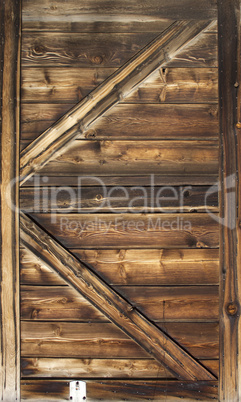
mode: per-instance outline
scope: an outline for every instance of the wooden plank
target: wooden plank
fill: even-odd
[[[21,343],[22,357],[52,357],[65,358],[72,357],[85,359],[114,358],[120,359],[147,358],[148,354],[144,351],[132,340],[111,323],[94,323],[48,322],[31,322],[21,321]],[[218,334],[219,328],[217,323],[188,323],[164,323],[159,326],[170,336],[197,359],[217,359],[219,353]]]
[[[217,33],[208,33],[204,32],[201,36],[194,41],[190,42],[189,46],[177,55],[169,62],[164,65],[164,67],[188,67],[211,68],[218,67],[218,48]]]
[[[99,250],[72,250],[73,253],[81,260],[91,265],[95,272],[111,285],[214,285],[219,283],[219,262],[217,249],[195,249],[173,250],[155,250],[151,249],[135,250]],[[44,265],[39,259],[26,249],[20,249],[20,280],[22,285],[65,285],[64,281],[55,272]]]
[[[0,290],[0,392],[0,400],[12,402],[20,399],[20,349],[19,344],[20,340],[19,327],[19,272],[18,249],[19,245],[18,236],[18,214],[14,206],[18,206],[18,184],[14,180],[18,176],[19,148],[19,127],[20,71],[21,3],[17,0],[10,0],[0,4],[0,41],[1,45],[0,58],[1,69],[0,80],[1,101],[0,105],[1,137],[1,198],[0,202],[1,206],[1,248],[0,253],[1,257]]]
[[[94,139],[128,139],[142,140],[149,139],[177,139],[181,140],[190,139],[210,140],[218,138],[218,122],[217,115],[218,109],[216,105],[159,105],[153,104],[149,105],[143,104],[128,104],[126,105],[120,104],[113,109],[104,113],[97,123],[93,125],[91,130],[87,131],[86,136],[90,138],[90,133]]]
[[[241,281],[240,272],[241,263],[240,256],[240,185],[240,160],[239,106],[240,98],[238,88],[240,81],[240,1],[218,0],[219,55],[219,84],[220,106],[220,140],[221,144],[220,155],[220,179],[221,183],[220,202],[221,213],[220,217],[222,224],[220,228],[220,306],[220,378],[219,401],[239,401],[241,393],[240,381],[241,377],[240,336],[241,331],[240,310],[241,297],[240,292]]]
[[[124,186],[128,187],[137,186],[186,186],[187,184],[190,186],[208,186],[217,185],[218,177],[218,171],[216,174],[208,176],[201,175],[191,175],[187,173],[171,175],[158,175],[153,176],[149,175],[142,175],[134,176],[130,175],[120,176],[117,175],[113,176],[103,176],[97,175],[103,185],[110,186]],[[23,188],[30,187],[41,187],[70,186],[75,187],[79,186],[81,180],[81,185],[96,188],[101,184],[98,180],[90,180],[90,177],[85,175],[75,176],[51,176],[38,173],[33,176],[23,184]]]
[[[216,68],[161,68],[152,74],[131,94],[122,102],[126,103],[218,103],[218,72]],[[116,69],[100,68],[91,68],[91,69],[71,67],[68,68],[68,74],[66,74],[66,68],[56,67],[45,67],[25,68],[22,68],[22,76],[21,91],[22,103],[43,103],[47,101],[49,103],[68,103],[72,104],[81,100],[113,73]]]
[[[101,378],[133,378],[135,379],[142,378],[146,379],[151,378],[157,378],[173,379],[173,376],[167,372],[165,368],[152,359],[93,359],[65,358],[25,358],[27,357],[21,359],[21,373],[24,378],[76,378]],[[219,366],[219,360],[201,360],[201,363],[216,376],[218,376]]]
[[[190,402],[195,400],[208,401],[218,400],[218,381],[200,381],[196,382],[190,381],[165,381],[156,379],[143,382],[143,380],[136,381],[130,380],[114,380],[87,380],[87,397],[89,402],[96,402],[101,400],[110,401],[114,400],[117,401],[124,399],[128,402],[137,400],[142,401],[150,399],[157,401],[163,400],[180,401],[180,397],[183,402]],[[22,396],[22,401],[27,400],[33,402],[46,400],[46,396],[50,402],[65,402],[69,397],[69,384],[68,380],[62,381],[54,380],[22,380],[21,384]]]
[[[134,54],[157,36],[157,32],[121,33],[66,33],[56,32],[49,32],[36,32],[24,33],[22,44],[22,60],[23,66],[28,67],[41,66],[45,67],[64,66],[77,66],[80,68],[90,68],[99,66],[108,68],[115,67],[119,67],[133,56]],[[167,58],[163,64],[170,67],[217,67],[217,33],[203,33],[201,36],[190,44],[186,49],[182,50],[171,60]]]
[[[179,141],[175,140],[169,141],[122,141],[74,140],[69,146],[68,150],[62,153],[44,166],[41,170],[41,174],[49,175],[57,173],[62,176],[77,175],[99,176],[106,175],[131,175],[160,174],[171,175],[184,173],[192,175],[213,175],[218,173],[218,142],[214,141]]]
[[[156,322],[167,321],[218,321],[218,290],[217,286],[191,286],[165,287],[149,286],[151,287],[139,286],[115,286],[115,290],[127,300],[136,308],[151,320]],[[87,300],[73,289],[69,287],[57,286],[21,286],[21,318],[25,320],[47,320],[74,321],[107,320]]]
[[[160,105],[154,104],[120,104],[105,113],[97,122],[93,124],[91,129],[87,130],[84,138],[94,140],[129,140],[133,139],[138,140],[143,140],[152,139],[159,140],[163,139],[196,140],[218,140],[218,120],[217,115],[218,109],[217,105],[202,104],[196,105],[170,105],[164,104]],[[69,110],[70,105],[60,104],[33,104],[24,104],[22,107],[22,140],[34,139],[41,133],[41,129],[47,127],[64,113]],[[172,118],[170,121],[170,114]]]
[[[114,68],[103,68],[99,67],[85,68],[81,68],[70,66],[68,69],[68,74],[66,74],[66,67],[40,67],[30,68],[22,67],[21,88],[22,103],[37,103],[46,102],[50,103],[55,102],[68,104],[67,103],[73,104],[81,100],[91,92],[95,88],[117,70]]]
[[[214,0],[205,0],[201,2],[194,0],[183,0],[181,4],[173,0],[162,0],[161,4],[152,0],[147,3],[143,0],[137,0],[130,2],[126,0],[109,2],[107,1],[98,2],[94,0],[82,1],[80,5],[76,0],[69,0],[67,5],[64,1],[59,0],[54,2],[54,7],[50,0],[44,2],[44,7],[33,0],[23,0],[23,30],[51,29],[55,30],[59,26],[65,28],[65,24],[69,23],[71,30],[76,29],[82,30],[84,26],[85,20],[95,23],[93,30],[98,29],[98,20],[107,23],[105,30],[108,32],[109,27],[108,23],[112,21],[117,25],[116,29],[119,29],[119,21],[123,23],[130,20],[132,24],[138,23],[139,30],[142,26],[141,23],[146,18],[152,16],[152,23],[154,24],[162,18],[181,19],[216,19],[217,7]]]
[[[124,98],[143,80],[152,72],[163,64],[168,58],[170,59],[182,49],[188,42],[199,34],[204,29],[210,24],[206,22],[176,22],[135,56],[95,90],[91,92],[91,96],[87,97],[73,108],[71,112],[64,116],[51,128],[43,133],[38,139],[30,144],[22,153],[20,165],[21,170],[20,173],[24,181],[34,174],[36,170],[45,165],[52,156],[61,150],[68,143],[79,135],[75,128],[81,129],[82,133],[109,108]],[[75,127],[76,123],[78,127]]]
[[[41,255],[42,260],[48,265],[53,268],[72,286],[95,306],[146,351],[153,357],[160,362],[179,378],[206,379],[212,380],[214,377],[195,360],[141,314],[117,293],[110,288],[87,267],[68,252],[28,218],[22,214],[21,219],[21,237],[22,243],[30,249],[34,254]]]
[[[20,203],[21,209],[27,213],[66,212],[78,213],[91,212],[113,212],[131,211],[152,212],[158,211],[171,212],[206,212],[207,209],[214,212],[218,212],[218,192],[211,194],[208,198],[206,195],[209,187],[188,186],[174,187],[159,187],[153,188],[149,187],[133,188],[125,188],[125,195],[122,188],[104,187],[100,186],[95,188],[81,186],[77,188],[68,186],[67,188],[61,187],[56,187],[49,189],[48,187],[26,188],[20,190]]]
[[[150,42],[157,36],[157,32],[133,33],[134,34],[126,33],[79,33],[57,33],[53,32],[49,33],[35,32],[27,33],[23,36],[22,47],[22,62],[24,66],[38,66],[77,65],[80,67],[94,67],[98,66],[107,67],[119,67],[126,62]]]
[[[162,68],[154,73],[136,90],[122,102],[127,103],[189,103],[199,104],[202,103],[216,103],[218,100],[218,74],[216,68],[172,68],[166,67],[168,68]]]
[[[54,235],[65,247],[76,248],[97,248],[113,248],[117,249],[128,248],[144,248],[161,248],[218,248],[219,244],[219,228],[218,224],[212,217],[207,214],[194,213],[190,214],[114,214],[107,213],[94,215],[86,214],[34,214],[34,219],[50,233]]]

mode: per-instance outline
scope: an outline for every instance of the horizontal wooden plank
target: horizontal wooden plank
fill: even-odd
[[[78,68],[69,66],[67,73],[66,71],[66,67],[41,67],[29,68],[25,67],[22,69],[21,84],[21,89],[22,103],[37,103],[46,102],[50,103],[55,102],[59,103],[72,104],[78,102],[90,93],[95,88],[117,70],[114,68],[103,68],[99,67],[93,68]]]
[[[216,68],[168,68],[162,68],[150,75],[148,79],[136,90],[125,99],[122,103],[189,103],[216,103],[218,99],[217,72]]]
[[[80,67],[94,67],[98,66],[105,67],[119,67],[157,36],[157,32],[125,33],[64,33],[48,32],[44,33],[40,32],[26,32],[22,40],[22,62],[23,66],[48,66],[77,65]],[[188,46],[183,50],[171,61],[164,65],[171,67],[217,67],[217,33],[203,33]]]
[[[167,287],[149,286],[151,287],[139,286],[115,286],[115,289],[130,302],[132,306],[140,311],[150,319],[158,322],[165,321],[193,321],[218,320],[218,286],[189,286]],[[80,295],[73,289],[69,287],[57,286],[21,286],[21,317],[25,320],[49,320],[72,321],[89,321],[93,320],[106,321],[107,319],[92,306],[84,297]]]
[[[28,378],[96,378],[100,377],[107,378],[167,378],[173,378],[172,374],[170,373],[153,359],[93,359],[65,358],[31,358],[23,357],[21,360],[21,377]],[[219,360],[201,360],[201,363],[211,372],[218,377],[219,365]]]
[[[104,114],[91,128],[86,134],[86,138],[105,139],[136,139],[177,139],[181,140],[188,139],[205,139],[209,140],[213,139],[217,140],[218,136],[218,120],[217,116],[218,110],[217,105],[158,105],[154,104],[150,105],[142,104],[120,104]]]
[[[169,62],[168,61],[164,67],[206,67],[218,67],[218,62],[217,55],[218,51],[217,44],[217,33],[210,33],[200,33],[199,37],[192,41],[188,46]]]
[[[157,32],[133,33],[76,33],[50,33],[34,32],[28,33],[26,32],[22,39],[22,62],[23,66],[39,66],[76,65],[84,67],[94,67],[98,66],[107,67],[119,67],[122,65],[150,42],[157,36]]]
[[[80,182],[79,188],[71,187],[56,187],[50,188],[46,187],[28,188],[22,188],[20,191],[20,207],[27,213],[33,212],[37,213],[56,212],[70,212],[74,213],[95,212],[159,212],[189,212],[196,211],[200,212],[209,210],[214,212],[218,212],[218,190],[209,196],[207,196],[208,186],[202,187],[197,186],[165,187],[132,187],[123,189],[119,187],[108,187],[100,186],[95,188],[87,187],[83,187]]]
[[[218,224],[210,215],[194,213],[188,214],[111,214],[110,213],[93,215],[89,214],[34,214],[34,219],[50,233],[58,239],[64,246],[72,248],[144,248],[169,248],[217,248],[219,245],[219,228]]]
[[[67,5],[65,1],[57,0],[53,5],[50,0],[44,1],[44,8],[41,3],[37,3],[33,0],[23,0],[23,29],[56,29],[56,24],[66,24],[68,23],[82,31],[85,20],[90,20],[95,24],[93,30],[98,29],[98,21],[105,17],[106,29],[109,21],[117,22],[117,29],[119,28],[118,21],[125,23],[131,19],[132,24],[136,22],[142,28],[141,22],[150,16],[153,16],[153,24],[161,18],[184,19],[217,19],[217,7],[215,0],[202,0],[202,3],[195,0],[184,0],[180,3],[173,0],[164,0],[160,3],[153,0],[146,2],[143,0],[136,0],[129,2],[128,0],[114,1],[109,2],[105,0],[100,3],[95,0],[81,1],[81,4],[75,0],[69,0]],[[117,15],[119,19],[116,21]],[[66,25],[63,25],[64,30]]]
[[[70,109],[73,104],[37,104],[39,105],[31,104],[22,104],[21,111],[21,140],[31,140],[37,137],[44,131],[48,128],[57,120],[61,117]]]
[[[104,139],[109,140],[128,140],[132,139],[139,140],[148,140],[153,139],[157,140],[168,139],[191,140],[195,139],[218,140],[218,130],[217,105],[208,105],[204,104],[194,105],[171,105],[165,104],[159,105],[153,104],[149,105],[139,104],[119,104],[106,113],[86,131],[85,138],[93,140],[100,140]],[[67,104],[32,104],[22,104],[22,123],[21,140],[32,140],[37,137],[56,120],[69,110],[71,105]]]
[[[159,33],[166,29],[173,21],[169,19],[160,18],[154,15],[146,16],[138,14],[133,15],[112,15],[111,18],[107,15],[98,10],[98,13],[93,14],[79,14],[79,7],[75,10],[76,14],[71,14],[69,7],[66,10],[66,14],[62,15],[58,13],[53,14],[53,10],[51,7],[58,11],[63,3],[58,6],[52,6],[48,9],[50,12],[47,11],[47,7],[41,9],[41,15],[35,16],[30,13],[32,10],[24,10],[23,15],[23,34],[29,31],[52,32],[93,32],[104,33],[108,32],[112,33],[121,32],[125,33],[148,32],[155,32]]]
[[[110,284],[115,285],[211,285],[218,284],[219,280],[219,251],[216,249],[195,249],[173,250],[164,250],[143,249],[139,250],[72,250],[76,256],[86,263],[91,265],[95,272]],[[26,249],[20,249],[20,276],[21,284],[30,285],[65,285],[63,279],[45,265],[36,257]]]
[[[215,103],[218,101],[217,68],[162,68],[153,73],[130,95],[122,103]],[[56,67],[42,67],[30,68],[24,67],[22,71],[21,93],[22,103],[39,103],[43,102],[54,103],[70,103],[72,104],[81,100],[98,85],[111,75],[116,69],[104,68],[91,68],[91,69],[71,67],[68,68],[68,74],[66,74],[66,68]]]
[[[70,144],[68,149],[53,160],[49,162],[40,170],[42,174],[48,175],[57,173],[60,175],[89,175],[93,176],[104,175],[129,175],[160,174],[171,175],[184,173],[192,175],[215,175],[218,171],[218,142],[214,141],[109,141],[98,141],[76,140]]]
[[[119,401],[123,399],[127,402],[135,400],[141,401],[148,400],[153,400],[158,401],[162,400],[167,401],[169,397],[172,402],[180,401],[180,397],[183,402],[190,402],[196,400],[206,401],[213,400],[218,400],[218,381],[200,381],[196,382],[190,381],[165,381],[156,379],[143,382],[143,380],[136,381],[130,380],[121,381],[121,380],[92,380],[87,381],[87,397],[89,402],[96,402],[101,400],[108,401]],[[33,402],[47,400],[53,402],[64,402],[69,399],[69,384],[68,380],[64,381],[52,380],[22,380],[21,386],[22,396],[22,401],[27,400]]]
[[[166,174],[152,176],[148,175],[130,176],[132,175],[118,176],[104,176],[96,175],[101,181],[101,183],[107,186],[125,186],[129,187],[136,186],[181,186],[191,185],[195,186],[200,185],[208,186],[217,185],[218,177],[218,171],[216,174],[207,176],[201,175],[192,175],[189,173],[178,174],[178,172],[174,175],[164,175]],[[59,175],[52,176],[38,173],[32,177],[23,184],[23,187],[37,187],[42,186],[46,187],[65,186],[70,186],[75,187],[80,185],[80,179],[83,186],[96,187],[100,186],[100,181],[92,179],[88,176],[84,175],[74,176],[57,176]]]
[[[74,357],[91,359],[106,358],[147,358],[148,354],[112,323],[77,323],[55,322],[30,322],[22,321],[21,328],[21,349],[22,357]],[[160,327],[177,342],[197,359],[217,359],[219,351],[218,342],[218,324],[214,323],[188,323],[163,323]]]

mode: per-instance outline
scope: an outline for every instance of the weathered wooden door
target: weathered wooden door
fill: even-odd
[[[204,400],[239,401],[239,248],[239,128],[239,1],[219,1],[218,7],[213,0],[151,1],[43,0],[22,0],[22,4],[9,0],[2,4],[2,194],[2,319],[2,400],[56,401],[165,400]],[[87,390],[77,390],[83,381]],[[20,313],[17,307],[20,293]],[[21,76],[21,102],[19,94]]]

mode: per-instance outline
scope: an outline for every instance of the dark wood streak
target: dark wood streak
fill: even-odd
[[[20,67],[21,5],[20,1],[9,0],[8,2],[1,2],[1,71],[1,134],[1,231],[2,235],[1,242],[1,343],[1,366],[0,399],[6,401],[20,401],[20,354],[19,345],[20,341],[19,326],[19,264],[18,249],[19,245],[18,236],[18,212],[10,205],[10,201],[14,206],[18,206],[18,183],[10,184],[18,175],[19,168],[18,164],[19,160],[19,125]]]
[[[241,266],[240,255],[240,152],[240,137],[238,116],[239,112],[239,105],[240,67],[240,0],[218,0],[219,61],[219,85],[220,107],[220,138],[221,142],[220,169],[221,190],[220,197],[221,216],[223,223],[220,227],[220,246],[221,250],[220,275],[220,375],[219,401],[240,401],[241,360],[240,347],[241,322],[240,317],[240,304],[241,298],[240,293],[241,281],[240,270]],[[232,190],[232,198],[229,197]]]
[[[153,324],[129,303],[98,277],[87,267],[68,252],[25,215],[21,215],[21,242],[31,251],[36,254],[49,266],[53,268],[71,285],[101,311],[129,336],[153,357],[179,378],[197,380],[213,380],[214,376],[212,375],[194,359]]]

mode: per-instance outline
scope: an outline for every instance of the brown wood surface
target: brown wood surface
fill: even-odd
[[[120,381],[122,380],[91,380],[87,381],[87,395],[88,401],[95,402],[102,400],[109,401],[113,400],[118,401],[124,398],[127,402],[135,400],[144,401],[149,399],[157,401],[163,400],[165,401],[169,400],[175,402],[182,400],[182,402],[190,402],[195,400],[208,401],[218,400],[218,381],[199,381],[195,383],[191,381],[165,381],[156,379],[143,382],[143,380],[136,381],[130,380]],[[38,380],[22,380],[21,386],[22,392],[22,401],[27,400],[34,402],[37,401],[43,401],[47,397],[50,402],[65,402],[69,397],[69,384],[68,380],[64,381]]]
[[[55,66],[71,66],[75,65],[79,67],[119,67],[157,36],[158,32],[132,33],[77,33],[33,32],[27,33],[23,36],[22,49],[22,62],[24,67],[44,66],[48,67]],[[165,67],[217,67],[217,33],[203,33],[198,39],[190,44],[185,50],[181,50],[180,54],[173,57],[173,60],[168,59],[163,63]]]
[[[109,23],[116,23],[115,19],[118,15],[118,21],[125,23],[131,19],[131,26],[137,22],[137,27],[143,31],[141,23],[145,17],[153,16],[152,22],[153,24],[162,18],[183,19],[216,19],[217,6],[214,0],[203,0],[201,3],[196,0],[184,0],[180,3],[173,0],[164,0],[160,3],[154,0],[146,2],[143,0],[128,2],[128,0],[114,1],[110,2],[104,1],[100,3],[95,0],[82,1],[80,5],[77,0],[69,0],[67,5],[65,1],[57,0],[53,6],[51,0],[45,0],[44,7],[39,3],[37,3],[33,0],[23,0],[23,29],[30,29],[35,30],[41,28],[41,30],[46,29],[58,29],[57,26],[64,30],[66,25],[62,26],[62,23],[67,24],[69,21],[70,30],[78,29],[82,32],[85,20],[91,19],[95,24],[93,30],[98,29],[98,18],[106,16]],[[118,23],[115,29],[119,29]],[[108,24],[105,30],[109,28]]]
[[[218,286],[194,286],[162,287],[152,286],[148,287],[142,286],[115,286],[114,289],[134,306],[137,310],[141,312],[151,320],[159,322],[168,320],[173,321],[218,321]],[[50,320],[73,321],[108,320],[82,296],[75,290],[70,287],[56,286],[21,286],[21,318],[27,320]]]
[[[203,367],[177,344],[163,332],[156,327],[143,315],[98,277],[86,266],[75,258],[28,218],[22,214],[21,219],[21,237],[22,243],[30,249],[33,253],[39,255],[42,251],[41,258],[46,264],[53,268],[72,286],[110,319],[148,353],[167,368],[176,376],[183,379],[202,380],[206,379],[211,380],[215,377]]]
[[[74,357],[90,359],[107,358],[145,358],[149,355],[142,350],[139,346],[112,323],[81,323],[55,322],[30,322],[22,321],[21,343],[22,353],[22,357],[69,357]],[[217,323],[188,323],[164,323],[158,325],[170,336],[197,359],[203,359],[205,365],[205,359],[218,359],[219,353],[218,335],[219,328]]]
[[[79,134],[76,131],[76,124],[83,134],[93,121],[97,120],[105,111],[125,97],[152,72],[163,64],[167,59],[170,60],[188,43],[210,24],[209,22],[187,22],[176,22],[150,43],[102,84],[67,114],[62,117],[59,121],[48,130],[43,133],[38,139],[34,141],[21,153],[20,166],[20,173],[24,182],[37,171],[37,169],[43,166],[58,152]]]
[[[111,358],[103,359],[60,358],[22,357],[21,362],[21,373],[24,378],[75,378],[97,378],[101,377],[106,378],[132,378],[134,379],[141,378],[145,379],[150,378],[167,378],[173,379],[173,376],[163,367],[154,360],[142,358],[143,359],[109,359]],[[219,360],[201,360],[201,363],[211,371],[214,375],[218,376],[219,366]]]
[[[219,283],[219,251],[216,249],[206,249],[160,250],[147,249],[139,250],[99,250],[71,250],[75,255],[83,261],[90,264],[97,274],[101,275],[109,284],[116,285],[215,285]],[[44,265],[39,259],[26,249],[20,249],[20,280],[22,285],[65,285],[65,282],[52,270]]]
[[[119,67],[136,54],[141,49],[154,39],[157,35],[157,32],[129,33],[112,33],[82,33],[78,34],[72,33],[49,33],[35,32],[27,33],[23,36],[22,47],[22,62],[24,66],[36,66],[77,65],[80,67],[95,67],[100,65],[104,67]]]
[[[218,140],[218,132],[217,106],[204,104],[194,105],[160,105],[152,104],[148,105],[138,104],[129,105],[119,104],[110,111],[106,113],[95,123],[91,126],[92,128],[86,131],[84,138],[93,140],[94,139],[99,140],[103,139],[108,140],[131,140],[129,139],[142,140],[153,139],[157,140],[176,139],[183,140],[188,139],[205,140]],[[22,106],[22,132],[21,136],[22,140],[33,140],[40,135],[43,130],[47,128],[65,113],[69,110],[71,105],[67,104],[41,104],[29,103]]]
[[[57,173],[62,176],[69,175],[90,175],[94,176],[111,175],[130,175],[159,174],[172,175],[186,173],[200,175],[213,175],[218,172],[218,142],[214,141],[133,141],[98,141],[76,140],[71,143],[68,150],[62,153],[44,166],[41,170],[41,174],[49,175]]]
[[[152,184],[155,186],[188,186],[199,186],[207,186],[217,185],[218,179],[218,172],[212,175],[207,176],[199,175],[190,175],[190,173],[179,174],[178,172],[174,175],[155,175],[153,182],[150,174],[146,175],[130,176],[132,175],[118,176],[119,175],[111,176],[97,176],[101,181],[101,183],[107,186],[125,186],[129,187],[136,186],[151,186]],[[41,187],[70,186],[77,187],[81,181],[81,185],[95,188],[100,185],[100,182],[95,180],[90,180],[89,176],[84,175],[76,176],[57,176],[57,171],[54,176],[45,175],[40,173],[33,176],[22,185],[23,188],[30,187]]]
[[[241,327],[240,314],[240,304],[241,300],[240,291],[241,281],[240,270],[241,266],[240,255],[240,175],[240,134],[236,127],[240,127],[240,121],[239,108],[240,96],[238,89],[240,81],[240,1],[218,0],[218,9],[219,49],[219,84],[220,106],[220,140],[221,144],[220,155],[220,179],[221,183],[220,202],[221,213],[220,217],[223,221],[223,225],[220,225],[220,340],[220,371],[219,400],[236,402],[240,400],[241,390],[241,373],[240,340]]]
[[[56,237],[65,247],[76,248],[97,248],[116,248],[120,249],[125,248],[143,248],[144,243],[146,248],[218,248],[219,244],[219,229],[218,224],[212,217],[207,214],[200,214],[196,213],[186,214],[111,214],[92,214],[34,214],[34,219],[50,233]]]
[[[86,131],[84,138],[94,140],[129,140],[133,139],[138,140],[160,140],[164,139],[193,140],[218,140],[218,121],[217,114],[218,110],[217,105],[202,104],[194,105],[189,104],[181,105],[161,104],[163,105],[151,104],[119,104],[109,111],[103,114],[103,116]],[[61,104],[41,104],[29,103],[22,106],[22,132],[21,136],[22,140],[33,140],[40,135],[43,129],[47,128],[56,120],[69,110],[71,105]]]
[[[95,212],[120,212],[125,211],[134,212],[205,212],[207,211],[218,212],[218,191],[208,195],[209,186],[195,186],[165,187],[167,186],[153,188],[144,186],[140,188],[133,187],[122,189],[118,186],[117,188],[109,187],[86,187],[82,186],[78,188],[72,187],[55,187],[51,188],[45,187],[25,188],[20,190],[20,203],[21,209],[27,213],[36,212],[42,213],[51,212],[70,212],[74,213]]]
[[[20,91],[20,51],[21,21],[21,2],[17,0],[9,0],[0,2],[0,63],[1,67],[0,80],[0,98],[1,150],[1,201],[1,226],[0,230],[1,246],[0,253],[1,257],[0,284],[0,400],[10,402],[20,401],[20,344],[19,323],[20,319],[19,312],[19,266],[18,249],[19,245],[18,234],[18,214],[14,207],[18,205],[18,183],[13,181],[18,177],[19,148],[19,131],[20,115],[19,111]]]
[[[218,100],[218,73],[216,68],[161,68],[149,76],[139,87],[122,102],[126,103],[207,103],[216,103]],[[81,100],[98,85],[111,75],[115,69],[97,67],[89,69],[85,68],[69,67],[66,75],[66,68],[56,67],[44,67],[26,68],[22,68],[22,82],[21,89],[22,103],[32,103],[37,104],[43,102],[52,103],[68,103],[72,104]]]

